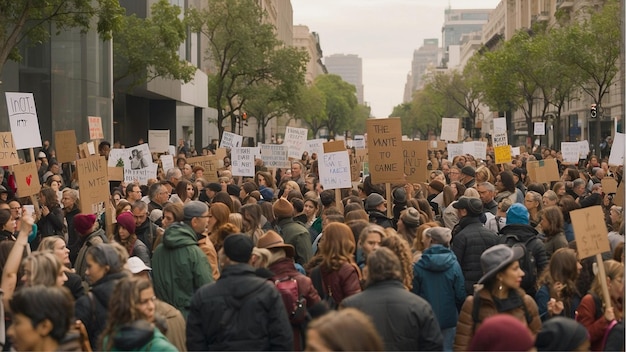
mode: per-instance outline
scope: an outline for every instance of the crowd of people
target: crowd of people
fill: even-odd
[[[492,152],[483,161],[466,154],[448,161],[445,150],[432,152],[426,183],[392,184],[389,192],[366,175],[353,189],[342,189],[340,198],[318,181],[318,156],[305,154],[287,169],[268,170],[258,158],[254,177],[232,177],[228,155],[216,175],[205,175],[204,168],[187,163],[188,151],[179,147],[175,168],[163,170],[146,184],[111,182],[112,224],[104,214],[92,214],[79,210],[80,182],[73,177],[71,164],[59,165],[48,142],[37,158],[43,187],[37,196],[39,207],[30,208],[30,198],[17,198],[11,172],[0,173],[0,258],[2,299],[7,338],[4,347],[20,351],[87,350],[193,351],[198,350],[501,350],[577,351],[624,350],[624,214],[615,194],[603,192],[602,178],[612,177],[621,184],[624,166],[614,167],[592,155],[576,165],[563,164],[558,151],[544,149],[535,154],[522,154],[508,164],[495,164]],[[601,260],[579,257],[570,211],[591,206],[601,206],[610,247]],[[538,184],[526,174],[528,161],[556,158],[562,180]],[[597,267],[604,265],[610,302],[606,301]],[[108,158],[110,143],[99,144],[99,153]]]

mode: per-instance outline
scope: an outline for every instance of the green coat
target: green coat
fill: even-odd
[[[304,265],[312,258],[312,246],[310,233],[306,227],[300,223],[295,221],[291,218],[284,218],[279,220],[276,227],[279,233],[282,237],[285,243],[292,245],[295,249],[295,262]]]
[[[155,326],[152,338],[146,343],[141,345],[141,347],[134,347],[141,344],[142,337],[145,337],[148,332],[142,329],[131,329],[124,331],[117,331],[114,340],[123,344],[124,345],[114,346],[109,351],[157,351],[174,352],[179,350],[175,346],[171,344],[165,336]],[[103,350],[106,350],[104,346],[107,346],[109,338],[107,335],[103,340]]]
[[[211,267],[206,256],[198,245],[195,232],[190,226],[183,223],[176,223],[166,229],[162,242],[156,249],[152,257],[154,289],[157,297],[180,310],[186,320],[191,299],[196,290],[202,286],[213,281]]]

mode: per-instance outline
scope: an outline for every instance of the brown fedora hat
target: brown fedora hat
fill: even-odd
[[[295,256],[295,250],[293,246],[288,244],[285,244],[283,239],[276,231],[268,230],[264,235],[260,237],[257,243],[257,247],[260,248],[272,249],[273,248],[281,248],[285,250],[287,257],[294,258]]]

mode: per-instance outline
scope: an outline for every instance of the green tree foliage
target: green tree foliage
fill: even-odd
[[[325,126],[326,120],[326,113],[325,109],[326,103],[326,97],[321,90],[314,85],[308,86],[301,84],[298,88],[295,95],[297,99],[292,110],[292,113],[294,117],[302,120],[309,128],[309,137],[315,137],[321,128]]]
[[[371,113],[371,109],[369,106],[358,104],[354,110],[354,117],[353,117],[351,130],[353,133],[352,135],[364,134],[366,131],[366,122],[370,117]]]
[[[342,80],[340,76],[331,74],[318,76],[315,80],[314,85],[321,91],[325,98],[325,126],[328,127],[330,137],[333,138],[336,134],[341,134],[352,127],[354,111],[358,104],[356,96],[356,88],[352,85]]]
[[[417,137],[417,119],[412,113],[411,107],[411,103],[404,103],[394,106],[392,113],[388,117],[399,117],[401,121],[402,134],[407,136],[413,138]]]
[[[134,15],[122,17],[120,28],[114,34],[114,84],[124,80],[124,87],[131,88],[159,77],[181,80],[187,83],[193,79],[196,68],[185,60],[181,60],[178,53],[181,44],[185,41],[187,34],[186,22],[180,18],[181,10],[179,6],[172,5],[166,0],[161,0],[151,6],[151,16],[147,18],[138,18]]]
[[[423,90],[417,91],[414,95],[411,104],[411,112],[415,119],[415,130],[419,132],[421,139],[426,139],[430,133],[436,135],[440,135],[441,122],[443,117],[454,117],[462,113],[460,107],[451,102],[445,94],[442,94],[433,88],[432,84],[428,83]]]
[[[110,39],[112,34],[118,27],[124,12],[117,0],[3,0],[0,3],[0,71],[1,73],[7,60],[21,61],[21,57],[18,50],[18,45],[25,40],[30,44],[35,45],[46,41],[50,36],[49,30],[51,23],[57,32],[71,28],[79,28],[86,32],[91,26],[92,18],[97,17],[97,30],[103,39]]]
[[[230,118],[231,130],[235,130],[238,115],[247,100],[265,84],[269,84],[275,87],[280,86],[289,75],[275,72],[286,55],[297,54],[294,50],[283,47],[281,42],[275,37],[273,26],[263,21],[265,15],[254,0],[208,0],[208,7],[202,10],[190,9],[188,16],[191,30],[202,34],[208,41],[207,55],[215,63],[216,69],[209,73],[209,104],[217,110],[217,123],[220,135],[224,132],[224,120]],[[298,80],[300,72],[295,70],[291,79]],[[298,59],[302,55],[297,52]]]

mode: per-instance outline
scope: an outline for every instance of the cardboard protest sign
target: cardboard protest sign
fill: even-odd
[[[289,151],[287,155],[291,158],[301,159],[302,155],[306,149],[307,143],[308,129],[291,127],[287,126],[286,129],[285,136],[283,144],[287,146]]]
[[[442,122],[440,139],[444,141],[457,141],[461,140],[460,132],[461,120],[456,118],[442,118]],[[371,135],[368,131],[368,136],[372,136]]]
[[[215,154],[218,158],[219,163],[220,167],[222,167],[224,166],[223,162],[227,155],[227,150],[224,148],[218,148],[215,150]]]
[[[578,163],[580,154],[580,148],[577,142],[561,142],[561,150],[564,162],[574,163]]]
[[[463,154],[468,154],[474,156],[475,158],[482,159],[486,159],[486,152],[487,144],[486,142],[478,141],[472,141],[468,142],[463,142]]]
[[[399,118],[389,118],[385,119],[369,119],[366,121],[368,138],[367,143],[369,152],[368,154],[369,170],[371,177],[373,183],[393,183],[404,182],[404,160],[402,150],[401,122]]]
[[[492,143],[494,147],[499,146],[508,145],[507,125],[506,118],[493,118],[493,126]]]
[[[532,161],[527,162],[527,168],[528,176],[533,182],[544,183],[549,183],[552,181],[559,181],[560,177],[556,160],[554,159],[544,159],[546,160]]]
[[[315,152],[318,156],[324,153],[323,144],[327,141],[324,139],[314,139],[312,140],[307,140],[307,145],[306,149],[309,153],[309,155],[311,155]]]
[[[612,177],[604,177],[601,181],[603,193],[608,194],[617,192],[618,186],[617,180],[616,180]]]
[[[27,93],[7,92],[5,93],[11,130],[14,140],[16,149],[24,149],[38,147],[42,147],[41,137],[39,128],[38,119],[34,98],[32,93]]]
[[[103,205],[109,200],[109,185],[107,175],[108,169],[106,159],[102,156],[94,156],[83,159],[76,160],[76,168],[78,176],[80,189],[80,205],[83,213],[95,213],[102,209]]]
[[[339,140],[335,141],[325,142],[323,145],[324,153],[328,153],[342,151],[346,150],[346,146],[344,141],[342,140]]]
[[[62,163],[75,161],[77,157],[77,142],[75,130],[66,130],[62,131],[55,131],[55,141],[56,153],[57,161]]]
[[[260,144],[261,158],[265,166],[269,168],[291,168],[291,163],[288,159],[288,148],[286,145],[268,144]]]
[[[255,176],[255,156],[260,154],[260,148],[256,147],[249,147],[237,148],[231,148],[231,171],[233,176]]]
[[[38,174],[37,168],[34,162],[21,164],[15,165],[14,164],[13,168],[17,189],[17,195],[20,197],[24,197],[34,195],[40,191],[41,187]],[[108,195],[108,189],[107,192]]]
[[[100,117],[88,116],[89,135],[91,140],[95,140],[104,139],[104,137],[101,119]]]
[[[427,167],[428,163],[428,149],[429,141],[402,141],[404,164],[404,173],[406,176],[406,181],[413,183],[423,182],[428,180],[429,171]]]
[[[363,165],[368,159],[368,149],[358,149],[353,153],[351,155],[351,177],[352,181],[359,181],[361,176],[361,172],[363,169]]]
[[[442,141],[438,141],[432,140],[427,142],[429,142],[428,149],[429,147],[429,150],[440,150],[442,151],[446,149],[446,142]]]
[[[149,148],[150,152],[160,153],[164,153],[169,150],[170,130],[148,130],[148,140]]]
[[[624,148],[626,141],[626,135],[623,133],[615,133],[608,162],[610,166],[611,165],[617,166],[624,165],[624,158],[625,148]]]
[[[512,160],[511,146],[509,145],[505,145],[503,146],[495,146],[494,149],[495,158],[494,162],[497,164],[506,163],[510,163]]]
[[[619,206],[624,207],[625,204],[624,199],[625,195],[625,191],[624,182],[621,182],[614,196],[613,200],[614,204]]]
[[[124,171],[123,167],[108,167],[107,165],[107,172],[108,180],[111,181],[123,181],[124,179]]]
[[[124,167],[124,182],[129,183],[137,182],[138,184],[143,185],[147,184],[150,178],[157,178],[158,164],[151,162],[147,167],[136,169]]]
[[[605,252],[610,251],[610,247],[607,235],[608,231],[604,219],[604,214],[600,205],[570,211],[570,213],[577,246],[578,258],[582,259]]]
[[[539,135],[545,135],[545,122],[534,122],[534,135],[538,136]]]
[[[173,159],[173,155],[167,154],[163,155],[160,155],[160,157],[162,168],[165,171],[163,172],[168,172],[166,171],[175,167],[175,165]]]
[[[512,156],[519,156],[521,153],[520,147],[513,147],[512,146],[511,151]]]
[[[220,144],[220,148],[227,148],[231,149],[237,147],[241,147],[243,139],[243,137],[231,132],[228,132],[224,131],[222,137]]]
[[[448,155],[447,159],[451,161],[457,156],[465,154],[463,152],[463,143],[453,144],[448,143],[447,145]]]
[[[188,158],[186,162],[192,166],[192,168],[195,166],[200,166],[204,169],[203,173],[203,177],[209,182],[217,182],[218,180],[217,172],[219,165],[218,157],[214,155],[208,156],[203,156]]]
[[[7,166],[19,164],[19,159],[15,145],[13,139],[11,132],[0,132],[0,166]]]

